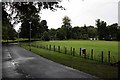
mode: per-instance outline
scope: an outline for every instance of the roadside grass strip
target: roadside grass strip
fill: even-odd
[[[117,73],[118,75],[118,69],[117,67],[104,64],[100,63],[100,62],[88,59],[85,59],[83,58],[70,55],[63,54],[61,53],[48,50],[35,47],[31,47],[31,51],[36,54],[48,59],[61,64],[71,67],[75,69],[78,69],[79,70],[90,74],[101,78],[116,78],[118,77]],[[22,47],[28,50],[29,50],[29,46],[25,45],[22,46]]]

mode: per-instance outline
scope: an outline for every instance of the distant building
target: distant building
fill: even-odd
[[[97,38],[89,38],[89,40],[100,40]]]

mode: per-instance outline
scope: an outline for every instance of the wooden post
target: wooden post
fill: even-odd
[[[91,49],[91,58],[93,61],[93,49]]]
[[[80,57],[81,55],[81,47],[80,49]]]
[[[54,52],[55,50],[55,44],[54,46]]]
[[[108,63],[110,63],[110,51],[108,51]]]
[[[75,56],[75,48],[73,48],[73,56]]]
[[[67,54],[67,50],[65,46],[64,48],[65,52],[65,54]]]
[[[38,47],[39,49],[39,44]]]
[[[103,52],[102,50],[101,59],[102,64],[103,62]]]
[[[60,52],[60,46],[58,46],[58,52]]]
[[[51,45],[49,45],[49,50],[51,50]]]
[[[85,59],[87,58],[86,55],[87,57],[86,53],[87,55],[86,50],[85,48],[82,48],[82,54]]]
[[[72,46],[71,48],[71,56],[72,54]]]

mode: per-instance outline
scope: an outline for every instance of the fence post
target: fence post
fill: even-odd
[[[93,61],[93,49],[91,49],[91,58]]]
[[[54,46],[54,52],[55,50],[55,44]]]
[[[75,48],[73,48],[73,56],[75,56]]]
[[[51,50],[51,45],[49,45],[49,50]]]
[[[110,63],[110,51],[108,51],[108,63]]]
[[[71,48],[71,56],[72,54],[72,46]]]
[[[102,64],[103,62],[103,52],[102,50],[101,59]]]
[[[81,55],[81,47],[80,49],[80,57]]]
[[[67,54],[67,50],[65,46],[64,48],[65,50],[65,54]]]
[[[38,47],[39,49],[39,44]]]
[[[58,52],[60,52],[60,46],[58,46]]]
[[[82,54],[85,59],[87,58],[87,57],[86,53],[87,55],[86,50],[85,48],[82,48]]]

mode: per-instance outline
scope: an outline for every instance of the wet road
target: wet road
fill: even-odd
[[[3,55],[3,77],[6,78],[95,78],[95,77],[86,73],[73,69],[69,67],[64,66],[60,64],[54,62],[46,59],[35,54],[20,47],[13,45],[7,45],[9,46],[5,45],[7,46],[3,46],[3,53],[2,51]]]

